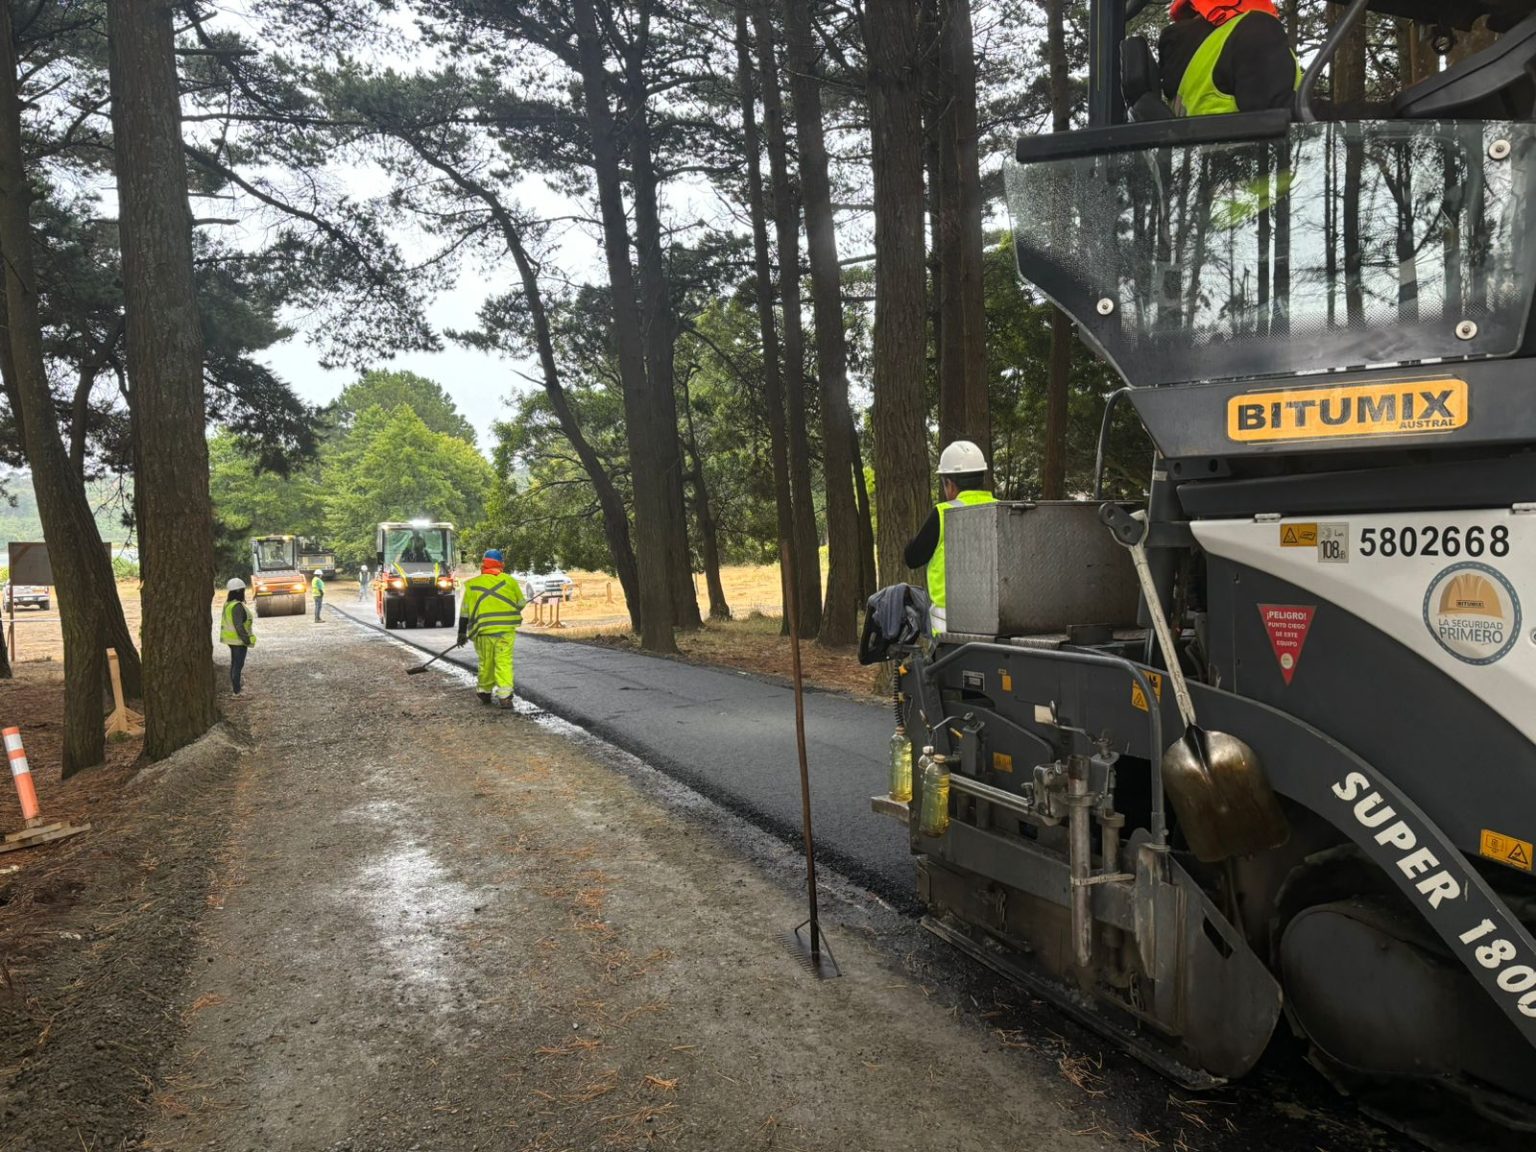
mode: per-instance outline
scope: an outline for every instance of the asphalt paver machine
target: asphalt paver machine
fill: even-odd
[[[379,523],[376,536],[377,575],[373,582],[377,619],[384,628],[409,627],[450,627],[456,624],[459,552],[457,535],[453,523],[424,520]]]
[[[1324,1075],[1432,1145],[1536,1148],[1536,326],[1536,2],[1382,0],[1338,5],[1335,33],[1310,68],[1295,110],[1192,119],[1122,120],[1121,57],[1146,85],[1147,45],[1125,40],[1126,20],[1146,5],[1107,0],[1094,6],[1094,128],[1021,140],[1004,174],[1021,275],[1073,316],[1084,338],[1117,369],[1157,451],[1144,506],[1093,502],[957,508],[947,516],[948,633],[900,649],[893,779],[911,772],[910,804],[876,803],[905,817],[932,929],[1018,979],[1182,1083],[1199,1088],[1246,1075],[1278,1037],[1293,1035]],[[1486,17],[1503,34],[1491,49],[1399,95],[1383,120],[1318,120],[1310,95],[1345,26],[1370,9],[1415,20],[1445,38]]]
[[[252,573],[251,588],[257,616],[300,615],[305,612],[305,593],[308,586],[307,578],[298,566],[298,539],[291,535],[269,535],[251,538]]]

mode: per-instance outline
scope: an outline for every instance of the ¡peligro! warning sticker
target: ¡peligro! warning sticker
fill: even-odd
[[[1258,608],[1285,682],[1288,686],[1292,681],[1316,613],[1316,606],[1281,605],[1259,604]]]

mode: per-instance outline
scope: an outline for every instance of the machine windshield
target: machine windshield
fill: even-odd
[[[1536,124],[1374,122],[1294,125],[1287,138],[1145,149],[1007,165],[1007,194],[1020,273],[1069,312],[1131,385],[1258,377],[1438,360],[1511,356],[1522,345],[1535,277],[1530,195],[1536,159]]]
[[[255,569],[261,571],[293,570],[296,566],[295,551],[295,541],[291,538],[268,538],[254,541]]]
[[[453,530],[442,528],[418,528],[407,527],[385,529],[384,553],[386,565],[405,564],[440,564],[451,566],[455,562],[452,553],[454,538]]]

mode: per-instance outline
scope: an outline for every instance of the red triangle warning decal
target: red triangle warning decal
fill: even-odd
[[[1291,684],[1317,610],[1315,606],[1277,605],[1259,604],[1258,608],[1286,685]]]

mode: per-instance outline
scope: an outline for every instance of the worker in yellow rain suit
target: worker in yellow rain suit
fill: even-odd
[[[483,703],[514,711],[514,644],[524,602],[523,592],[517,580],[503,573],[503,559],[500,551],[492,549],[483,554],[481,573],[465,582],[458,624],[458,645],[473,640],[478,660],[478,696]]]

